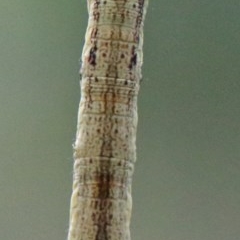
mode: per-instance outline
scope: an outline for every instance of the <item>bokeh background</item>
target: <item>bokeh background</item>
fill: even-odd
[[[138,159],[135,170],[133,189],[133,215],[131,229],[133,240],[239,240],[240,232],[240,76],[240,2],[233,0],[191,0],[150,0],[145,26],[143,79],[139,98]],[[80,0],[44,0],[40,1],[26,0],[0,0],[0,197],[0,239],[9,240],[53,240],[66,239],[68,226],[68,217],[72,178],[72,146],[75,136],[79,96],[79,60],[83,45],[88,16],[86,1]]]

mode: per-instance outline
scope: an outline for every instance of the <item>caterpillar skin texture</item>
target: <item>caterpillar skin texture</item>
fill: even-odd
[[[88,7],[89,17],[82,57],[82,65],[80,71],[81,77],[81,98],[79,106],[78,121],[76,137],[74,148],[74,167],[73,186],[70,209],[70,222],[68,240],[131,240],[129,228],[132,208],[131,186],[136,156],[137,105],[137,98],[141,76],[143,35],[143,23],[148,1],[144,0],[88,0]]]

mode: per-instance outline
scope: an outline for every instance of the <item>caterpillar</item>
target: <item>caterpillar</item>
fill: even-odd
[[[70,219],[68,235],[68,240],[130,240],[130,224],[132,208],[132,200],[131,191],[132,179],[136,157],[136,135],[138,118],[137,113],[137,98],[140,84],[143,55],[142,51],[143,41],[143,27],[148,1],[144,0],[87,0],[89,17],[82,55],[82,63],[80,71],[81,77],[81,97],[79,105],[77,129],[74,151],[73,184],[70,208]]]

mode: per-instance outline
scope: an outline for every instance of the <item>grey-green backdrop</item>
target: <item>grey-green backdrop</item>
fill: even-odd
[[[145,27],[143,79],[139,99],[138,160],[135,170],[133,189],[133,216],[131,228],[133,240],[238,240],[240,235],[240,57],[240,0],[181,0],[150,0]],[[0,0],[0,192],[0,240],[53,240],[66,239],[68,224],[68,213],[72,179],[72,144],[75,136],[77,113],[79,98],[79,60],[82,49],[87,21],[86,1],[80,0],[44,0],[40,1],[26,0],[19,1]]]

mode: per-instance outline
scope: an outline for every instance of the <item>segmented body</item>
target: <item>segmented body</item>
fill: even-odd
[[[70,211],[70,222],[68,240],[130,240],[130,232],[129,228],[132,208],[131,185],[136,155],[137,101],[137,97],[141,76],[143,33],[143,23],[147,4],[147,0],[88,0],[89,18],[82,58],[82,66],[80,72],[82,76],[81,83],[81,98],[79,108],[78,122],[76,138],[74,149],[74,175]]]

